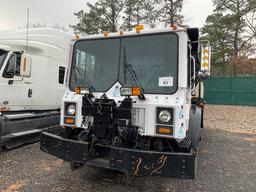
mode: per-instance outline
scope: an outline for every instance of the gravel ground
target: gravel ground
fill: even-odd
[[[122,174],[108,170],[98,168],[86,167],[76,171],[71,171],[68,163],[62,161],[40,151],[38,143],[29,145],[0,154],[0,191],[4,192],[19,191],[23,192],[50,191],[75,191],[98,192],[102,191],[125,192],[131,191],[138,192],[148,191],[171,192],[213,192],[217,191],[234,192],[256,192],[256,108],[248,107],[218,106],[210,105],[206,107],[205,118],[205,128],[199,154],[199,159],[198,174],[195,180],[186,180],[170,178],[153,177],[151,178],[141,178],[133,177],[128,179]]]

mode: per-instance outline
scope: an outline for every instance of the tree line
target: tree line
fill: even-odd
[[[235,76],[240,74],[243,67],[244,63],[248,61],[250,57],[256,57],[256,13],[256,0],[213,0],[215,8],[213,13],[207,17],[206,23],[202,29],[202,35],[211,42],[213,55],[212,60],[216,67],[220,66],[222,75],[233,75]],[[251,72],[256,74],[256,68]],[[256,59],[255,62],[249,62],[256,65]],[[229,69],[229,72],[225,71]]]
[[[232,70],[232,75],[238,75],[239,71],[238,68],[250,57],[256,57],[256,0],[212,0],[214,5],[214,10],[212,14],[207,17],[206,22],[201,30],[202,38],[210,41],[212,46],[212,59],[213,67],[221,67],[222,69],[221,73],[225,75],[227,66],[231,66]],[[86,11],[82,10],[76,13],[75,14],[79,22],[75,25],[71,25],[75,32],[83,33],[84,35],[102,33],[103,31],[114,32],[120,30],[132,30],[137,25],[142,23],[151,28],[161,25],[165,26],[170,23],[175,23],[179,25],[183,25],[183,20],[182,9],[184,4],[184,0],[96,0],[96,3],[87,3],[86,7]]]
[[[181,12],[183,5],[183,0],[97,0],[96,3],[87,3],[87,11],[82,10],[76,13],[75,14],[79,21],[76,25],[71,25],[71,29],[72,28],[77,32],[85,34],[95,34],[100,33],[104,31],[113,32],[120,30],[131,30],[137,25],[142,23],[147,25],[152,28],[161,23],[162,24],[166,25],[170,22],[180,23],[181,25],[183,18]]]

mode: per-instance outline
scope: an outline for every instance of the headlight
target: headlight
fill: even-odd
[[[135,87],[129,88],[121,87],[120,90],[120,95],[123,96],[140,96],[142,93],[142,91],[140,87]]]
[[[120,90],[120,95],[123,96],[132,96],[132,88],[125,88],[121,87]]]
[[[66,111],[67,115],[71,115],[71,116],[75,115],[76,111],[76,108],[74,104],[69,104],[66,109]]]
[[[164,123],[168,123],[171,119],[171,115],[170,111],[166,110],[162,110],[161,112],[160,110],[159,116],[159,120]]]

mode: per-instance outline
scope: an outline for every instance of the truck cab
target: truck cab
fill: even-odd
[[[24,53],[20,51],[10,50],[10,48],[6,49],[2,48],[0,51],[1,52],[0,61],[1,68],[0,69],[0,82],[1,92],[5,94],[0,94],[1,106],[1,111],[6,111],[11,109],[10,104],[13,106],[20,107],[20,110],[23,110],[27,108],[32,104],[31,101],[32,93],[29,93],[32,88],[30,83],[31,79],[29,76],[23,76],[23,74],[21,74],[21,62],[23,54]]]
[[[143,30],[139,25],[134,32],[107,33],[82,38],[73,43],[72,55],[67,82],[66,91],[62,100],[61,119],[62,130],[59,134],[43,133],[41,137],[41,149],[62,159],[70,161],[73,168],[85,164],[101,166],[139,176],[172,176],[186,178],[194,178],[196,172],[197,150],[201,138],[202,106],[203,99],[199,98],[202,93],[196,98],[196,93],[201,85],[202,80],[209,76],[210,56],[210,48],[208,42],[200,44],[198,29],[190,29],[176,28]],[[201,63],[199,53],[203,54]]]
[[[59,125],[61,102],[60,102],[65,90],[64,84],[64,80],[66,72],[66,66],[68,62],[68,58],[70,43],[72,36],[64,32],[52,29],[31,29],[27,30],[12,30],[0,32],[0,147],[5,146],[9,148],[10,141],[23,136],[29,136],[23,141],[30,140],[29,134],[39,133],[46,128]],[[24,143],[19,141],[18,143]]]

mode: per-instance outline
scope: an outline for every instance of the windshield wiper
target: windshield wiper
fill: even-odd
[[[140,81],[136,73],[131,64],[128,63],[126,53],[126,47],[124,47],[123,50],[123,63],[124,77],[124,81],[126,85],[127,71],[132,84],[132,86],[136,86],[140,87],[142,92],[141,95],[137,96],[140,98],[138,99],[144,100],[146,99],[143,93],[144,91],[144,90]]]
[[[75,67],[75,71],[78,76],[79,79],[83,81],[82,82],[86,84],[88,87],[85,88],[89,88],[90,93],[91,91],[95,91],[96,90],[94,86],[87,76],[85,72],[82,70],[81,70],[77,67]]]

